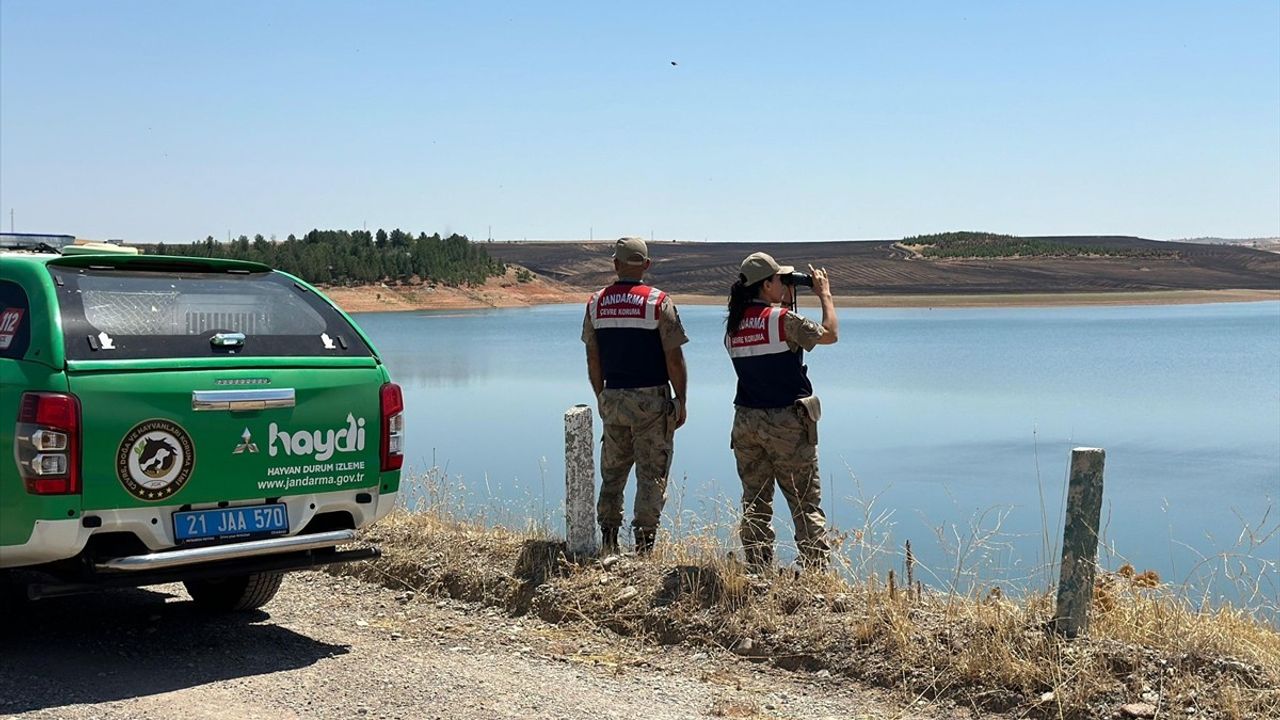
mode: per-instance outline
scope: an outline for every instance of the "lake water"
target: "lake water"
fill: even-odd
[[[1063,501],[1071,447],[1106,449],[1103,564],[1157,570],[1168,582],[1204,584],[1233,596],[1223,562],[1269,578],[1263,595],[1276,602],[1276,564],[1280,562],[1280,381],[1280,302],[1263,303],[1069,308],[949,309],[840,309],[841,342],[806,354],[811,378],[824,407],[819,449],[826,512],[835,529],[865,533],[847,545],[862,562],[884,549],[876,567],[885,568],[908,539],[932,582],[1001,581],[1045,588],[1056,579],[1051,563],[1061,542]],[[529,519],[563,529],[563,411],[577,403],[593,403],[580,338],[582,306],[574,305],[505,310],[356,315],[406,394],[408,434],[406,468],[417,473],[438,465],[458,497],[509,522]],[[721,343],[723,308],[691,305],[680,309],[691,342],[685,347],[690,376],[689,423],[678,432],[665,527],[713,524],[732,547],[732,514],[740,493],[729,438],[735,375]],[[792,535],[781,494],[774,501],[780,546]]]

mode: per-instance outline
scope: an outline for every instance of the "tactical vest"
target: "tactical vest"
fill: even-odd
[[[596,333],[606,389],[649,387],[663,385],[669,382],[664,353],[658,328],[658,317],[660,306],[667,296],[664,292],[636,281],[621,280],[593,294],[587,305],[588,316]]]
[[[789,310],[756,303],[748,306],[736,331],[725,337],[725,343],[738,377],[735,405],[753,408],[775,408],[791,406],[798,400],[812,395],[812,387],[800,352],[792,351],[786,341],[784,317]]]

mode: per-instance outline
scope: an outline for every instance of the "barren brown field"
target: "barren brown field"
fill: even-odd
[[[523,307],[533,305],[578,302],[582,293],[541,277],[525,282],[518,281],[515,268],[509,268],[504,276],[490,278],[484,285],[451,287],[444,285],[418,284],[388,284],[349,286],[321,286],[326,295],[347,312],[411,311],[420,309],[449,310],[500,307]]]
[[[649,244],[653,262],[648,277],[654,284],[676,294],[723,296],[744,256],[758,249],[773,254],[780,262],[803,268],[808,264],[828,268],[835,294],[843,296],[904,296],[1054,294],[1224,290],[1280,291],[1280,255],[1246,247],[1157,241],[1131,237],[1057,237],[1041,239],[1064,244],[1087,244],[1136,253],[1151,251],[1151,257],[1039,257],[984,259],[925,259],[892,241],[852,241],[751,243],[658,241]],[[605,286],[612,280],[611,242],[494,242],[484,244],[491,255],[506,262],[518,264],[548,279],[581,289]]]

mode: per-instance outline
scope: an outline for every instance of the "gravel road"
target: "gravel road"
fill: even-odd
[[[455,601],[416,597],[352,579],[312,572],[289,575],[278,597],[261,612],[209,617],[196,611],[179,585],[47,601],[0,614],[0,717],[86,720],[352,718],[507,718],[663,720],[693,718],[969,718],[969,713],[935,705],[915,705],[884,692],[857,688],[846,681],[784,672],[745,661],[728,653],[654,647],[582,626],[560,627]]]

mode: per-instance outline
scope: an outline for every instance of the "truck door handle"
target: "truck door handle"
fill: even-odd
[[[201,391],[197,390],[192,392],[192,410],[197,411],[228,411],[232,412],[295,407],[296,401],[295,389],[290,388],[274,389],[214,390]]]

